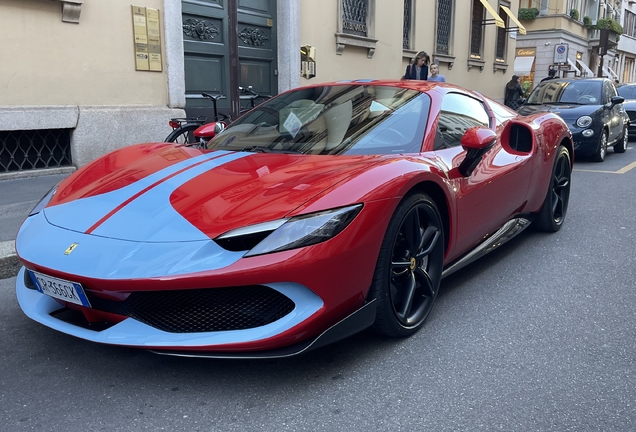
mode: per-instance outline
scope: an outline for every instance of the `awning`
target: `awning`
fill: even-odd
[[[514,63],[514,74],[518,76],[529,76],[532,70],[535,57],[533,56],[524,56],[522,57],[516,57]]]
[[[526,31],[525,27],[521,24],[517,18],[511,11],[508,7],[501,5],[500,6],[509,17],[515,24],[517,26],[516,28],[512,27],[509,28],[512,29],[516,29],[520,34],[525,35]]]
[[[608,78],[613,79],[618,79],[617,75],[614,72],[609,66],[603,66],[602,69],[605,75],[607,75]]]
[[[595,75],[589,67],[582,61],[578,59],[575,61],[580,65],[584,72],[582,73],[584,77],[585,76],[590,77],[594,77]]]
[[[505,24],[493,7],[489,4],[488,0],[480,0],[480,1],[487,11],[487,13],[491,15],[494,20],[495,25],[498,27],[505,28]],[[489,21],[492,19],[488,19],[485,21]]]
[[[575,70],[576,72],[576,76],[581,76],[581,72],[580,69],[578,69],[576,65],[572,60],[568,58],[567,61],[571,68]]]
[[[613,75],[614,79],[618,80],[619,78],[618,76],[613,69],[609,66],[607,66],[608,71]]]

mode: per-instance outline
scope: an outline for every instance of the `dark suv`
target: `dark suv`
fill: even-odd
[[[624,98],[619,96],[613,82],[606,78],[564,78],[545,81],[534,88],[524,105],[518,110],[520,114],[526,115],[541,111],[549,111],[557,114],[568,124],[573,136],[575,153],[579,156],[588,157],[595,161],[602,162],[605,158],[608,146],[613,145],[614,152],[621,153],[626,151],[628,143],[629,118],[623,107]]]

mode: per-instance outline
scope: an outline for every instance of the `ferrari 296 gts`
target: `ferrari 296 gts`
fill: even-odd
[[[445,83],[359,80],[315,85],[287,91],[261,104],[209,139],[193,145],[147,143],[125,147],[99,158],[73,173],[49,192],[27,217],[16,236],[16,251],[24,266],[17,278],[16,295],[24,314],[48,327],[90,341],[177,355],[240,358],[282,357],[302,353],[371,327],[389,337],[406,337],[421,329],[435,302],[443,278],[510,239],[529,226],[556,233],[566,220],[573,162],[573,140],[567,125],[557,115],[545,112],[523,116],[478,93]]]

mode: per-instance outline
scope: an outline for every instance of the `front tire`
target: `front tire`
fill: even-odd
[[[444,237],[442,220],[436,205],[430,197],[424,194],[416,193],[405,197],[396,210],[389,224],[383,240],[372,283],[369,298],[378,302],[376,320],[373,326],[378,333],[393,337],[406,337],[418,331],[423,325],[432,308],[439,290],[443,267],[444,249]]]
[[[599,162],[604,162],[607,151],[608,139],[607,131],[603,130],[599,139],[599,143],[597,151],[591,158],[592,161]]]
[[[538,216],[535,220],[535,225],[538,230],[548,232],[557,232],[562,226],[565,219],[568,207],[571,184],[571,158],[568,150],[565,146],[560,146],[556,155],[549,187],[548,191],[544,200],[543,206]]]
[[[615,153],[625,153],[628,145],[629,136],[628,125],[624,125],[623,133],[620,139],[620,141],[613,146],[613,149]]]

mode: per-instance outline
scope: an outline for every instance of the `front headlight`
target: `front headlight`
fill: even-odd
[[[579,117],[576,122],[576,124],[578,127],[585,128],[589,126],[592,122],[593,121],[591,117],[586,115]]]
[[[50,201],[56,192],[59,185],[59,183],[52,188],[47,193],[31,211],[28,215],[28,217],[38,214]]]
[[[324,211],[295,217],[285,220],[274,221],[230,231],[221,235],[215,240],[218,244],[227,249],[236,251],[249,249],[245,257],[259,255],[304,247],[322,242],[332,238],[343,230],[352,221],[362,208],[362,203],[352,206]]]

